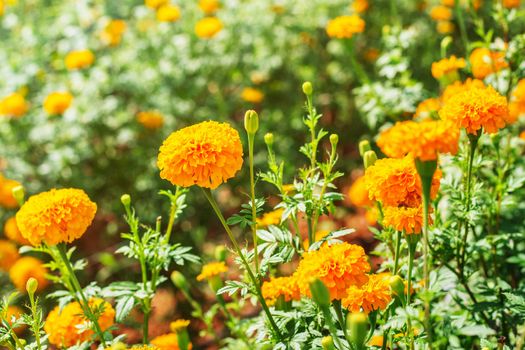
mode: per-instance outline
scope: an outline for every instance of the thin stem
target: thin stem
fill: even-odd
[[[413,243],[409,235],[409,258],[407,278],[407,299],[406,306],[410,305],[411,294],[412,284],[412,273],[415,255],[416,245],[417,247],[417,241]],[[410,350],[414,350],[414,340],[411,322],[410,316],[407,312],[407,331],[409,334],[409,341],[410,339],[409,348]]]
[[[40,317],[39,317],[37,308],[38,306],[35,302],[34,293],[30,292],[29,295],[32,317],[32,326],[36,344],[38,350],[41,350],[40,331],[40,321],[41,323]]]
[[[432,181],[432,177],[428,178],[422,178],[423,196],[423,246],[424,268],[424,287],[425,291],[429,291],[429,278],[430,280],[429,271],[429,255],[428,248],[429,244],[428,239],[429,234],[428,232],[429,224],[428,219],[429,215],[430,199],[430,194]],[[425,318],[425,326],[427,330],[428,342],[429,348],[432,349],[432,330],[430,326],[431,320],[430,303],[428,295],[424,298]]]
[[[349,59],[352,69],[354,72],[360,84],[365,85],[363,84],[368,84],[370,81],[362,65],[357,61],[355,53],[354,40],[353,38],[349,39],[348,38],[348,42],[347,46],[349,54]]]
[[[468,53],[469,47],[469,42],[467,34],[466,27],[463,15],[463,12],[460,6],[460,0],[455,0],[454,7],[454,8],[458,22],[460,29],[461,38],[463,42],[463,44],[465,48],[465,52]]]
[[[339,300],[334,300],[332,304],[332,306],[334,309],[340,326],[346,338],[348,339],[348,335],[347,328],[345,324],[344,317],[342,312],[341,301]]]
[[[255,188],[254,165],[254,133],[248,133],[249,157],[250,181],[250,193],[251,197],[252,217],[252,233],[254,248],[254,254],[255,272],[258,277],[259,274],[259,264],[257,234],[257,222],[256,224],[257,211],[255,193]]]
[[[401,231],[397,231],[396,234],[396,238],[395,255],[394,260],[393,275],[397,275],[399,264],[399,260],[401,241]]]
[[[174,223],[177,210],[177,207],[176,200],[171,203],[169,220],[168,222],[168,226],[166,232],[164,240],[169,243],[172,231],[172,230]]]

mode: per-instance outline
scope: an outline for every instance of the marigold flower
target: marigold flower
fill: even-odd
[[[414,118],[418,118],[425,119],[430,118],[435,114],[437,117],[437,113],[441,107],[441,100],[437,98],[429,98],[419,103],[416,109],[416,111],[414,115]]]
[[[357,14],[362,13],[368,10],[369,6],[368,0],[354,0],[351,5],[351,7]]]
[[[81,237],[90,225],[95,215],[97,209],[97,205],[91,201],[85,192],[79,189],[52,189],[52,190],[32,196],[26,201],[16,215],[17,224],[23,237],[27,239],[31,244],[36,246],[44,242],[49,245],[55,245],[62,242],[70,242]]]
[[[12,282],[15,286],[20,292],[25,293],[26,291],[26,284],[29,278],[33,278],[37,280],[38,284],[37,292],[45,289],[49,285],[46,275],[48,274],[48,270],[40,260],[34,257],[26,256],[27,257],[22,257],[15,262],[13,266],[9,270],[9,276]]]
[[[330,231],[326,230],[320,230],[316,232],[314,236],[315,238],[315,242],[318,242],[329,234],[330,234]],[[310,243],[308,238],[305,238],[303,241],[303,246],[304,250],[308,250],[310,246]]]
[[[454,7],[455,5],[455,0],[441,0],[441,4],[448,7]]]
[[[234,176],[241,168],[243,161],[243,153],[242,146],[238,132],[226,123],[220,123],[213,121],[207,121],[181,129],[173,133],[165,140],[160,148],[157,164],[160,170],[160,176],[175,185],[186,187],[196,185],[213,189]]]
[[[487,48],[476,48],[471,52],[469,59],[473,76],[478,79],[483,79],[489,75],[496,72],[508,67],[508,63],[504,60],[504,56],[505,56],[503,52],[491,51]]]
[[[181,14],[180,11],[179,7],[175,5],[167,4],[168,5],[164,5],[158,9],[156,15],[158,20],[162,22],[175,22],[180,19]]]
[[[300,292],[295,275],[285,277],[272,277],[269,281],[265,281],[262,286],[262,294],[268,305],[274,305],[281,296],[283,297],[286,302],[300,299]]]
[[[169,3],[169,0],[145,0],[145,5],[153,9],[157,9],[160,7],[165,5]]]
[[[438,21],[449,21],[452,17],[452,10],[446,6],[442,6],[438,5],[433,7],[430,12],[430,16],[433,20]]]
[[[12,319],[14,318],[18,320],[19,319],[21,318],[24,313],[22,309],[19,307],[14,305],[10,305],[7,307],[6,314],[6,321],[11,325],[13,325]],[[24,330],[28,327],[25,325],[20,325],[14,329],[15,333],[19,335],[24,332]]]
[[[470,88],[450,98],[439,112],[440,117],[444,120],[452,121],[456,126],[465,128],[468,133],[475,134],[482,128],[489,133],[495,133],[501,128],[512,121],[509,115],[509,111],[506,98],[498,93],[492,86],[478,88]]]
[[[486,87],[482,80],[476,79],[472,79],[468,78],[465,82],[456,81],[446,87],[442,94],[441,99],[442,104],[446,103],[450,98],[466,90],[476,87]]]
[[[46,97],[43,104],[44,110],[50,115],[59,115],[64,113],[70,106],[73,100],[73,96],[68,92],[53,92]]]
[[[20,183],[14,180],[4,178],[0,173],[0,206],[6,208],[10,209],[17,208],[18,204],[12,192],[13,189],[21,185]]]
[[[525,79],[521,79],[518,83],[511,96],[509,106],[509,114],[511,122],[516,121],[518,117],[525,113]]]
[[[366,186],[366,181],[364,176],[361,176],[355,180],[352,184],[348,192],[348,197],[350,201],[354,206],[359,207],[367,207],[373,205],[373,202],[370,200],[368,190]]]
[[[383,207],[383,219],[382,223],[384,227],[391,227],[397,231],[403,232],[406,234],[420,234],[422,229],[423,221],[423,209],[421,205],[417,207]],[[431,223],[430,216],[428,221]]]
[[[199,8],[207,15],[211,15],[217,11],[220,7],[221,5],[219,0],[199,0]]]
[[[173,333],[158,336],[151,340],[151,344],[157,347],[158,350],[178,350],[180,349],[178,343],[178,338],[177,334]],[[192,344],[190,343],[188,347],[191,350],[192,348]]]
[[[329,21],[326,27],[326,31],[329,37],[342,39],[347,38],[351,38],[354,34],[363,32],[365,28],[365,22],[357,15],[352,15],[350,16],[340,16],[333,19]]]
[[[243,89],[241,93],[241,97],[244,101],[256,104],[262,102],[264,98],[264,93],[261,91],[257,89],[249,87]]]
[[[439,34],[449,34],[454,32],[455,28],[454,24],[452,22],[448,21],[438,21],[436,28]]]
[[[195,26],[195,32],[197,36],[203,39],[211,39],[223,29],[223,25],[221,21],[216,17],[207,17],[198,21]]]
[[[380,335],[373,335],[370,339],[367,345],[371,347],[382,347],[384,341],[384,337]]]
[[[189,326],[190,322],[191,321],[183,319],[179,319],[170,323],[170,328],[171,332],[176,333],[187,328]]]
[[[137,121],[145,127],[145,128],[150,129],[156,129],[161,128],[164,124],[164,117],[160,112],[156,111],[142,111],[144,112],[139,112],[137,115]]]
[[[198,282],[199,281],[207,280],[211,278],[219,275],[228,271],[228,269],[225,263],[221,261],[222,262],[213,262],[203,265],[201,272],[196,278]]]
[[[519,8],[521,4],[521,0],[503,0],[503,6],[506,8]]]
[[[453,55],[449,58],[444,58],[436,62],[432,63],[431,71],[434,78],[439,79],[445,76],[456,73],[458,69],[466,68],[466,63],[465,59],[461,58],[457,58],[457,57]]]
[[[30,243],[24,238],[23,238],[19,230],[16,222],[16,218],[13,216],[6,220],[6,221],[4,225],[4,235],[10,240],[21,245],[27,245]]]
[[[84,316],[82,308],[78,302],[71,302],[61,309],[57,305],[48,315],[44,326],[44,330],[48,336],[48,341],[53,345],[60,348],[71,347],[78,343],[90,340],[95,333],[89,327],[89,320]],[[98,320],[101,330],[104,331],[111,327],[114,323],[115,311],[111,305],[103,300],[98,298],[94,298],[89,301],[89,305],[92,309],[99,308],[103,304],[103,311]]]
[[[86,50],[79,50],[68,53],[65,59],[65,65],[69,70],[73,70],[86,68],[92,65],[95,59],[94,54],[90,50],[84,49]]]
[[[11,117],[20,117],[27,113],[29,106],[24,97],[24,96],[18,93],[13,93],[0,100],[0,115]]]
[[[376,310],[384,310],[392,300],[390,286],[387,278],[382,274],[373,274],[368,276],[368,282],[361,286],[352,285],[346,290],[346,295],[342,300],[342,305],[350,311],[353,312],[360,312],[361,310],[366,313]]]
[[[126,30],[127,26],[124,20],[117,19],[113,19],[108,22],[100,34],[101,40],[106,44],[110,46],[116,46],[120,44],[123,35]]]
[[[266,213],[263,214],[261,218],[257,218],[256,220],[257,226],[261,228],[273,225],[279,225],[281,222],[281,218],[284,211],[284,209],[280,208],[273,211]]]
[[[0,240],[0,270],[7,271],[9,270],[19,257],[18,249],[15,244],[9,241],[5,240]]]
[[[344,242],[342,243],[330,245],[326,244],[322,246],[316,251],[309,251],[304,253],[295,274],[300,291],[302,295],[311,296],[309,283],[316,278],[322,281],[329,290],[331,299],[343,299],[346,295],[346,290],[352,285],[362,285],[367,282],[368,278],[366,274],[370,271],[370,265],[363,248],[359,246]]]

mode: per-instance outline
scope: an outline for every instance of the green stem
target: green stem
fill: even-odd
[[[415,251],[417,246],[417,241],[412,242],[411,236],[408,236],[409,242],[409,261],[408,265],[407,284],[407,299],[406,306],[410,305],[411,294],[412,282],[412,273],[415,255]],[[409,337],[410,342],[409,345],[409,349],[412,350],[414,349],[414,340],[411,322],[410,316],[407,312],[407,330]]]
[[[175,202],[171,202],[170,213],[167,230],[166,229],[165,239],[164,237],[165,242],[169,242],[171,236],[172,230],[174,223],[177,210],[176,199]]]
[[[41,350],[40,329],[40,321],[37,308],[38,306],[35,302],[34,293],[30,292],[29,295],[31,309],[32,317],[32,326],[36,344],[38,350]]]
[[[348,335],[347,328],[345,324],[344,317],[342,311],[341,301],[339,300],[335,300],[332,302],[332,306],[334,309],[340,326],[346,338],[348,339]]]
[[[397,231],[396,234],[396,238],[395,255],[394,260],[393,275],[397,275],[399,264],[399,260],[401,241],[401,231]]]
[[[364,69],[361,64],[357,61],[355,53],[354,40],[353,38],[349,39],[348,38],[348,42],[347,46],[349,54],[349,58],[351,66],[360,84],[362,85],[370,83],[370,81]]]
[[[465,52],[468,53],[469,47],[469,43],[467,34],[466,29],[465,20],[464,22],[463,12],[460,6],[460,0],[455,0],[454,8],[458,22],[460,29],[461,38],[463,42],[463,44],[465,48]]]
[[[255,193],[255,188],[254,165],[254,133],[248,133],[249,157],[250,183],[250,189],[252,212],[252,235],[254,247],[254,252],[255,274],[258,276],[260,272],[259,271],[258,242],[257,239],[257,222],[256,224],[257,213]]]

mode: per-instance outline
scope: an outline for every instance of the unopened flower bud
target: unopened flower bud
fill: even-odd
[[[334,344],[332,336],[326,336],[322,338],[321,344],[323,348],[323,350],[335,350]]]
[[[131,198],[129,194],[123,194],[120,199],[122,204],[126,207],[126,208],[130,206],[131,202]]]
[[[27,280],[26,285],[26,291],[27,291],[29,295],[34,295],[36,292],[38,288],[38,282],[35,278],[31,277]]]
[[[371,148],[370,144],[368,140],[363,140],[359,142],[359,152],[361,156],[362,158],[366,152],[371,150]]]
[[[393,295],[399,297],[404,296],[405,291],[405,287],[403,279],[398,275],[394,275],[389,278],[389,284]]]
[[[178,271],[173,271],[171,275],[171,279],[173,283],[177,288],[187,291],[188,289],[188,284],[186,279],[183,274]]]
[[[358,350],[364,348],[364,343],[365,343],[368,331],[368,318],[366,314],[362,312],[358,312],[356,313],[352,313],[348,315],[347,320],[347,328],[350,334],[349,335],[351,341],[352,341]]]
[[[245,114],[244,121],[244,125],[245,129],[248,133],[249,134],[255,134],[259,127],[259,117],[256,111],[252,110],[248,110]]]
[[[274,137],[272,133],[266,133],[264,137],[264,140],[266,144],[270,146],[273,145],[274,141]]]
[[[366,169],[371,166],[374,165],[377,160],[377,156],[375,152],[371,150],[370,151],[366,151],[363,157],[365,169]]]
[[[12,194],[15,199],[20,206],[22,206],[25,200],[25,191],[23,186],[20,185],[15,187],[12,190]]]
[[[314,281],[310,283],[310,290],[312,295],[312,299],[321,307],[324,308],[322,307],[328,308],[330,305],[330,294],[328,289],[322,281],[318,279],[315,279]]]
[[[329,138],[330,140],[331,145],[332,143],[332,147],[335,147],[337,144],[339,140],[339,138],[337,134],[331,134]]]
[[[311,83],[312,82],[307,81],[302,84],[302,89],[304,94],[308,96],[310,96],[313,92],[313,87]]]

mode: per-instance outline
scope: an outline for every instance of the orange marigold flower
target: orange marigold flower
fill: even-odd
[[[262,102],[264,98],[264,94],[263,92],[259,90],[254,88],[248,87],[249,88],[244,88],[241,93],[241,97],[244,101],[256,104]]]
[[[16,218],[13,216],[6,220],[4,227],[4,235],[10,240],[21,245],[26,245],[30,244],[29,241],[24,238],[21,234],[19,230],[16,222]]]
[[[374,203],[370,200],[368,190],[366,186],[366,181],[364,176],[361,176],[355,180],[352,184],[348,192],[348,197],[350,201],[354,206],[359,207],[366,207],[370,206]]]
[[[416,111],[414,115],[414,118],[418,118],[425,119],[430,118],[435,114],[437,117],[437,113],[441,107],[441,100],[437,98],[429,98],[419,103],[416,109]]]
[[[238,132],[226,123],[220,123],[213,121],[207,121],[181,129],[173,133],[165,140],[160,148],[157,164],[160,170],[160,176],[175,185],[186,187],[196,185],[213,189],[234,176],[241,168],[243,161],[243,150]]]
[[[228,269],[225,263],[221,261],[222,262],[213,262],[203,265],[201,272],[196,278],[198,282],[199,281],[207,280],[211,278],[219,275],[228,271]]]
[[[452,17],[452,10],[446,6],[442,6],[438,5],[439,6],[435,6],[431,9],[430,14],[431,18],[436,21],[449,21]]]
[[[434,78],[439,79],[445,76],[456,73],[458,69],[466,68],[466,63],[465,59],[461,58],[457,58],[457,57],[453,55],[449,58],[444,58],[439,61],[432,63],[431,71]]]
[[[423,209],[421,205],[417,207],[383,207],[383,219],[382,223],[384,227],[391,227],[397,231],[403,232],[406,234],[420,234],[422,229],[423,221]]]
[[[221,21],[216,17],[207,17],[198,21],[195,26],[195,32],[197,36],[203,39],[211,39],[223,29],[223,25]]]
[[[448,7],[454,7],[455,5],[455,0],[441,0],[441,4]]]
[[[161,350],[178,350],[180,349],[178,343],[178,338],[177,334],[173,333],[158,336],[151,340],[151,344],[157,347],[156,348],[156,349]],[[188,347],[188,349],[192,350],[192,344],[190,343]]]
[[[441,98],[442,104],[446,103],[450,98],[466,90],[476,87],[486,87],[482,80],[476,79],[472,79],[468,78],[467,80],[463,82],[457,81],[447,86],[443,92]]]
[[[164,124],[164,117],[160,112],[156,111],[142,111],[144,112],[139,112],[137,115],[137,121],[145,127],[145,128],[150,129],[156,129],[161,128]]]
[[[113,19],[108,22],[100,34],[101,40],[106,44],[110,46],[116,46],[120,44],[123,35],[126,30],[127,26],[124,20],[117,19]]]
[[[64,113],[70,106],[73,100],[73,96],[68,92],[53,92],[46,97],[44,101],[43,106],[44,110],[50,115],[59,115]]]
[[[262,295],[269,305],[274,305],[281,296],[283,297],[286,302],[300,299],[300,292],[295,275],[285,277],[272,277],[269,281],[265,281],[262,286]]]
[[[19,205],[13,195],[12,190],[16,187],[21,185],[18,181],[4,178],[0,173],[0,206],[10,209],[16,208]]]
[[[456,126],[465,128],[468,133],[475,134],[482,128],[489,133],[495,133],[501,128],[511,121],[506,98],[498,93],[492,86],[477,88],[470,88],[452,97],[447,101],[439,112],[440,117],[444,120],[452,121]]]
[[[517,121],[518,117],[525,113],[525,79],[521,79],[518,83],[511,96],[509,106],[509,113],[511,122]]]
[[[219,9],[221,5],[219,0],[199,0],[199,7],[206,15],[210,15],[214,13]]]
[[[330,234],[330,231],[326,230],[320,230],[316,232],[314,236],[315,236],[315,242],[318,242],[329,234]],[[303,246],[304,250],[308,250],[310,246],[310,243],[308,238],[305,238],[303,241]]]
[[[26,284],[29,278],[35,278],[38,283],[38,287],[37,291],[42,291],[47,287],[49,283],[46,277],[48,270],[40,260],[34,257],[26,256],[27,257],[22,257],[16,261],[14,265],[10,268],[9,272],[9,276],[12,282],[15,286],[20,292],[25,293],[26,291]]]
[[[368,282],[361,286],[357,286],[353,285],[348,288],[346,292],[346,296],[342,299],[342,305],[350,311],[353,312],[360,312],[361,310],[366,313],[376,310],[384,310],[392,300],[390,286],[387,278],[382,274],[374,274],[368,276]]]
[[[273,211],[266,213],[263,214],[261,218],[256,218],[257,226],[261,228],[273,225],[279,225],[281,222],[281,218],[284,211],[284,209],[280,208]]]
[[[487,48],[476,48],[471,52],[469,59],[473,76],[478,79],[483,79],[489,75],[496,72],[508,67],[508,63],[504,60],[504,56],[505,56],[503,52],[491,51]]]
[[[160,7],[169,3],[169,0],[145,0],[145,5],[153,9],[157,9]]]
[[[384,337],[380,335],[375,335],[371,337],[369,342],[367,344],[368,346],[373,347],[382,347],[384,339]]]
[[[354,0],[351,5],[351,8],[357,13],[362,13],[368,10],[369,6],[368,0]]]
[[[436,28],[439,34],[449,34],[454,32],[455,28],[454,24],[452,22],[448,21],[438,21],[437,24]]]
[[[8,324],[13,325],[13,318],[17,320],[21,318],[24,313],[22,309],[20,307],[13,305],[9,305],[5,313],[5,321],[6,320]],[[15,333],[19,335],[24,332],[24,330],[28,327],[25,325],[20,325],[14,329]],[[4,316],[4,315],[0,315],[0,319]]]
[[[503,6],[506,8],[519,8],[521,4],[521,0],[503,0]]]
[[[329,21],[326,27],[326,31],[329,37],[342,39],[347,38],[351,38],[354,34],[363,32],[365,28],[365,22],[357,15],[352,15],[350,16],[340,16],[333,19]]]
[[[0,240],[0,270],[7,271],[9,270],[19,257],[18,249],[15,244],[9,241],[5,240]]]
[[[336,299],[340,300],[346,296],[346,290],[353,285],[362,285],[367,282],[368,278],[366,274],[370,271],[370,265],[363,248],[357,245],[344,242],[342,243],[330,245],[326,244],[316,251],[309,251],[304,253],[295,274],[300,291],[302,295],[311,296],[309,283],[316,278],[321,280],[329,290],[331,299]]]
[[[89,326],[90,322],[84,315],[81,307],[78,302],[71,302],[61,309],[57,305],[48,315],[44,326],[44,330],[48,336],[49,342],[59,348],[70,347],[82,342],[92,339],[94,333]],[[89,301],[89,306],[93,309],[99,309],[103,304],[103,311],[98,320],[101,330],[104,331],[111,327],[114,323],[115,311],[111,305],[103,300],[98,298],[94,298]]]
[[[62,242],[69,243],[81,237],[90,225],[95,215],[97,209],[97,205],[91,201],[85,192],[79,189],[52,189],[52,190],[32,196],[26,201],[16,215],[17,224],[23,237],[27,239],[31,244],[36,246],[44,242],[49,245],[55,245]]]
[[[414,160],[410,155],[403,158],[388,158],[377,160],[375,164],[366,169],[365,175],[366,185],[369,191],[369,195],[371,199],[381,202],[383,206],[416,206],[420,205],[422,196],[422,189],[420,179],[414,163]],[[432,182],[431,197],[434,199],[439,188],[441,173],[436,171]]]
[[[179,7],[175,5],[167,4],[168,5],[164,5],[158,9],[156,15],[158,20],[162,22],[175,22],[180,19],[181,14],[180,11]]]
[[[87,50],[83,50],[73,51],[68,53],[65,59],[65,64],[68,69],[71,70],[86,68],[92,65],[95,59],[94,55],[91,51],[86,49]]]
[[[375,62],[377,60],[381,53],[378,49],[374,48],[370,48],[365,51],[364,56],[365,60],[371,63]]]
[[[11,117],[20,117],[24,115],[29,110],[29,105],[22,94],[17,93],[13,93],[0,100],[0,115]]]
[[[379,217],[379,211],[377,207],[375,206],[370,208],[366,211],[365,216],[366,222],[370,225],[376,225]]]

